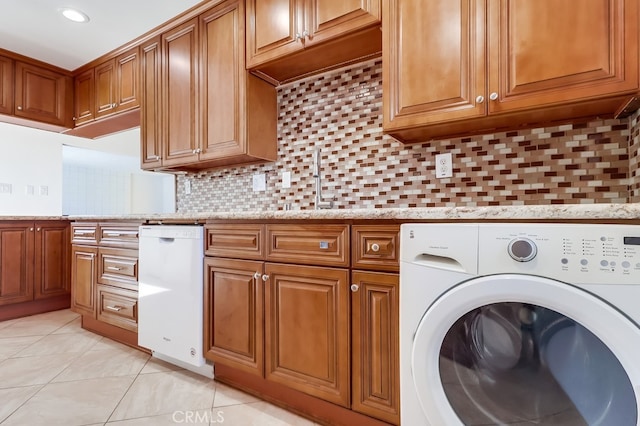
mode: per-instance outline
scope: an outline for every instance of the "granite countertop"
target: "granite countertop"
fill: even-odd
[[[640,220],[640,203],[629,203],[627,204],[583,204],[507,206],[477,207],[396,208],[372,209],[297,210],[222,212],[192,213],[115,215],[93,216],[89,215],[67,216],[0,216],[0,220],[91,220],[96,221],[105,220],[186,221],[227,220],[231,219],[246,220],[311,220],[316,219],[339,220],[480,220],[623,220]]]

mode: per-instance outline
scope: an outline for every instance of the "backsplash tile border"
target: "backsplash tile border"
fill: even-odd
[[[179,175],[177,181],[177,209],[181,214],[216,211],[277,210],[289,204],[295,209],[312,209],[315,189],[312,173],[312,154],[315,147],[321,148],[322,158],[323,193],[336,195],[336,208],[431,207],[595,203],[623,203],[640,198],[638,112],[631,119],[611,120],[595,120],[591,122],[504,132],[411,145],[405,145],[382,133],[382,92],[380,59],[288,84],[278,88],[278,157],[275,162]],[[445,179],[435,179],[434,155],[443,152],[452,152],[454,177]],[[251,188],[253,174],[266,174],[267,191],[253,192]],[[282,188],[282,171],[291,171],[291,188]],[[191,195],[184,192],[184,179],[191,180]]]

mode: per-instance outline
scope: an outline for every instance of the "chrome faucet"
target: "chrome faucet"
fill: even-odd
[[[315,193],[315,209],[330,209],[334,207],[334,200],[333,196],[330,200],[324,200],[322,194],[321,171],[321,157],[320,148],[315,148],[313,155],[313,176],[315,179],[316,186]]]

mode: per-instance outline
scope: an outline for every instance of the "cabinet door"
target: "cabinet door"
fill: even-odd
[[[350,406],[350,365],[349,350],[350,342],[348,270],[266,263],[265,272],[268,277],[265,293],[265,378],[317,397],[346,407]]]
[[[116,107],[115,96],[115,80],[116,76],[115,67],[115,61],[112,59],[100,65],[95,68],[95,97],[96,119],[113,113]]]
[[[198,18],[195,18],[162,35],[162,81],[163,91],[162,102],[163,138],[163,166],[179,165],[197,161],[200,136],[198,101],[199,87],[198,63],[199,53]]]
[[[240,3],[233,3],[230,9],[228,1],[223,8],[216,8],[201,16],[202,42],[202,95],[203,134],[201,160],[219,158],[243,154],[245,150],[245,139],[240,129],[240,110],[245,94],[245,74],[244,59],[239,58],[238,52],[243,52],[244,38],[244,11]]]
[[[353,271],[351,282],[359,287],[352,294],[352,410],[395,424],[399,424],[399,278],[397,274],[376,273]]]
[[[115,58],[115,94],[116,112],[121,112],[140,106],[139,98],[140,64],[140,60],[139,48],[136,47]]]
[[[329,2],[321,0],[306,0],[305,11],[305,21],[304,28],[309,34],[305,39],[305,46],[309,46],[315,43],[321,42],[366,27],[380,23],[381,9],[381,0],[346,0]]]
[[[205,262],[204,316],[204,342],[205,358],[221,364],[232,366],[250,373],[262,376],[264,369],[264,315],[263,311],[264,295],[264,284],[262,278],[263,262],[213,258],[206,257]]]
[[[14,114],[14,61],[8,58],[0,56],[0,114]]]
[[[78,75],[74,79],[75,94],[74,109],[74,116],[75,126],[94,120],[95,102],[95,86],[94,69],[92,68]]]
[[[542,0],[534,1],[490,0],[488,33],[489,47],[489,91],[498,95],[498,99],[489,103],[489,113],[517,110],[598,97],[638,90],[638,0]]]
[[[302,35],[304,19],[304,0],[246,0],[246,24],[247,32],[246,38],[247,52],[247,66],[250,67],[299,50],[304,47]]]
[[[0,224],[0,306],[3,305],[33,300],[33,268],[34,238],[34,228],[33,224],[16,223],[18,224]]]
[[[72,81],[71,77],[51,70],[22,62],[16,61],[15,66],[15,115],[24,118],[62,126],[71,127],[71,111],[73,110]]]
[[[67,294],[70,292],[70,270],[69,266],[70,262],[69,253],[70,249],[69,226],[68,222],[36,222],[35,229],[34,284],[35,299],[44,298]]]
[[[485,3],[481,0],[463,0],[459,1],[439,0],[425,2],[421,0],[387,0],[383,16],[383,88],[384,130],[411,127],[445,121],[484,116],[486,112],[484,99],[475,99],[479,96],[486,96],[485,57]]]
[[[162,153],[161,143],[162,139],[161,100],[161,80],[160,76],[161,66],[161,50],[160,38],[158,37],[140,46],[141,52],[140,63],[141,71],[141,124],[140,128],[141,136],[141,169],[152,169],[160,167],[162,163],[161,157]]]
[[[97,279],[97,247],[75,246],[72,246],[72,268],[71,272],[72,276],[71,283],[71,310],[78,313],[91,316],[95,316],[95,287]]]

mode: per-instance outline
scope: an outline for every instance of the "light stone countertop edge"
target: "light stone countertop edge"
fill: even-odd
[[[161,214],[101,215],[43,216],[0,216],[0,220],[59,220],[63,219],[91,221],[112,220],[150,221],[154,222],[169,221],[201,222],[209,220],[369,220],[505,220],[640,220],[640,203],[629,203],[627,204],[580,204],[468,207],[405,208],[312,210],[240,211]]]

